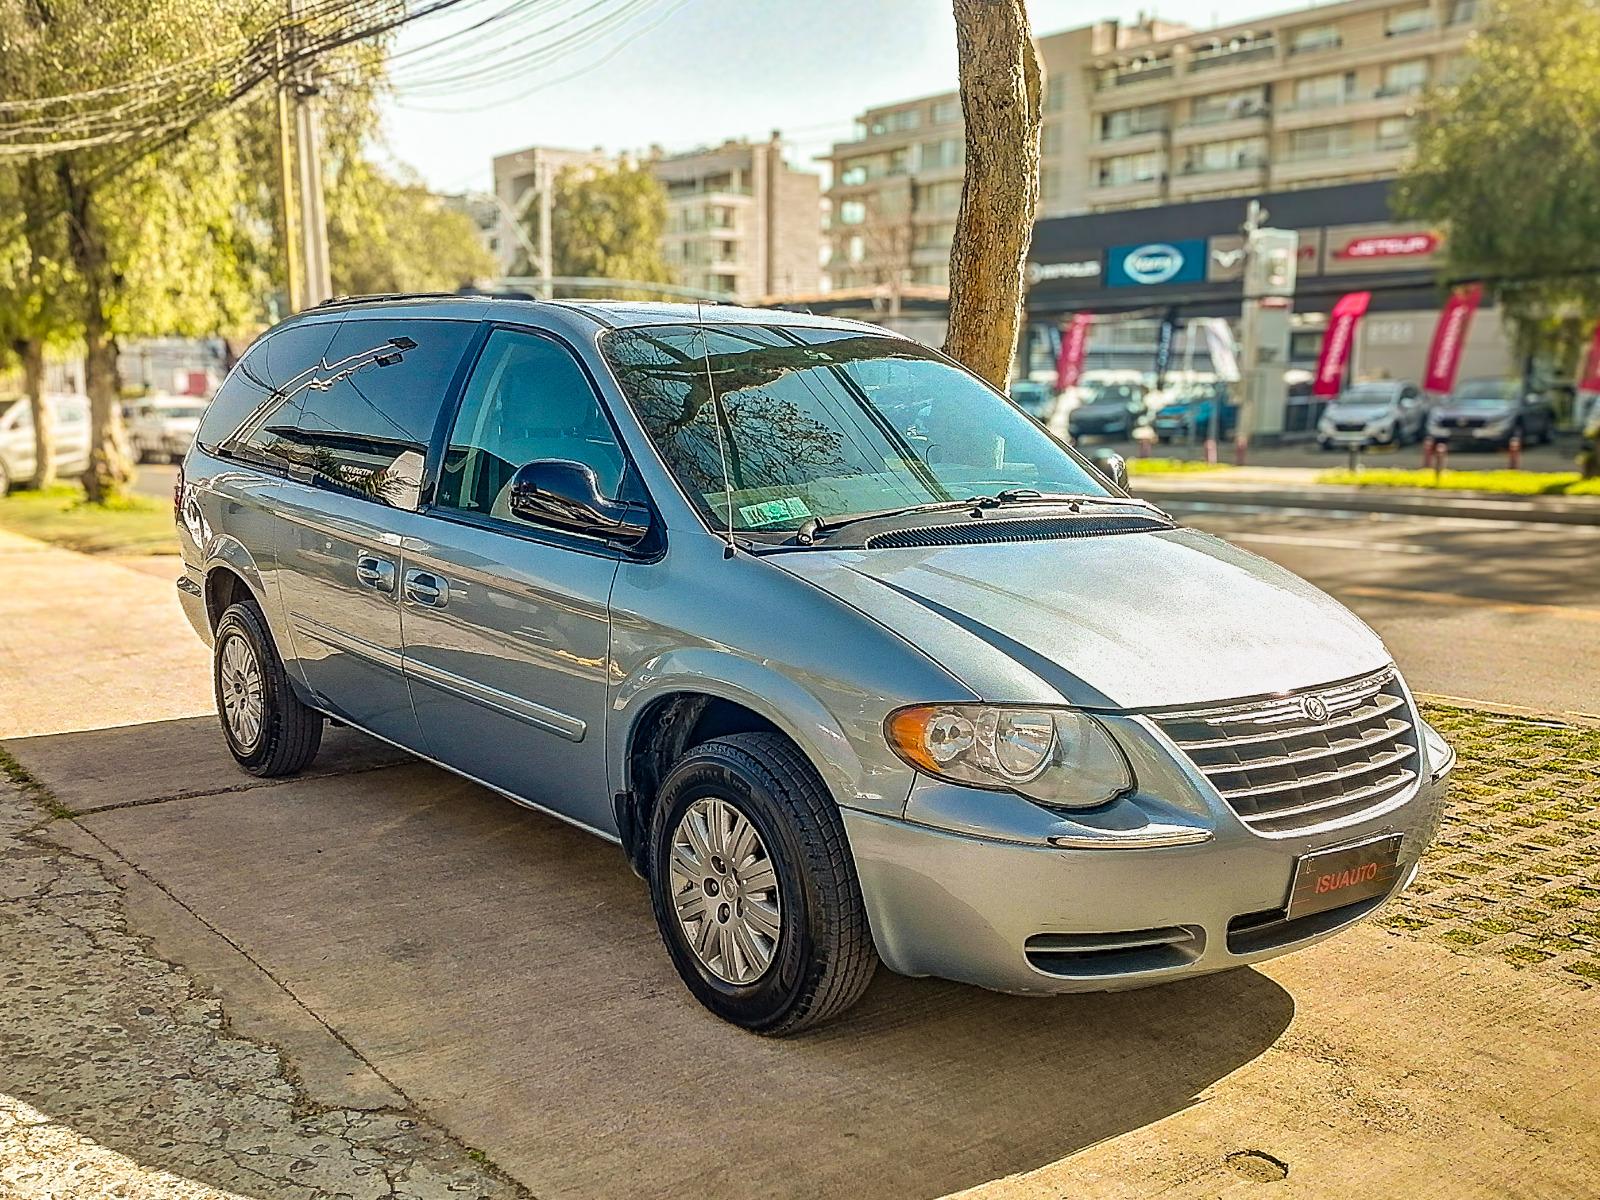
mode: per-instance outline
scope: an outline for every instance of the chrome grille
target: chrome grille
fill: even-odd
[[[1185,752],[1247,826],[1266,836],[1284,836],[1359,820],[1394,803],[1409,792],[1419,779],[1420,757],[1410,707],[1398,677],[1391,668],[1359,679],[1270,700],[1154,714],[1159,726]]]

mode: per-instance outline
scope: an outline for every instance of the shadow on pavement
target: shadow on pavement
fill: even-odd
[[[98,808],[80,822],[251,957],[433,1118],[544,1197],[612,1195],[932,1196],[1039,1165],[1187,1107],[1204,1088],[1263,1053],[1291,1021],[1293,999],[1269,979],[1247,970],[1139,992],[1037,1000],[1006,997],[952,984],[880,974],[864,1002],[837,1024],[789,1042],[756,1038],[719,1023],[690,1001],[657,942],[645,889],[612,846],[419,762],[400,762],[349,733],[331,737],[314,770],[343,772],[236,790],[247,778],[229,766],[212,718],[12,741],[7,747],[73,809]],[[80,1109],[48,1086],[24,1099],[46,1111],[82,1110],[83,1133],[142,1162],[161,1157],[158,1148],[121,1144],[116,1113]]]

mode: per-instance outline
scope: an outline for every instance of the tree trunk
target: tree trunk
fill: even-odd
[[[1006,386],[1021,324],[1025,265],[1038,197],[1039,140],[1041,119],[1041,73],[1023,0],[954,0],[966,150],[964,185],[950,259],[950,320],[945,351],[998,388]]]
[[[121,419],[116,347],[107,315],[108,294],[112,287],[104,241],[93,210],[91,187],[78,180],[69,159],[58,161],[57,175],[67,207],[69,250],[83,286],[83,320],[85,351],[85,387],[90,403],[90,464],[82,479],[89,502],[104,503],[129,485],[134,477]]]
[[[24,338],[17,341],[15,349],[22,363],[25,391],[30,403],[34,434],[35,463],[30,482],[32,489],[43,489],[52,486],[56,480],[55,458],[56,453],[53,417],[44,389],[44,359],[42,342],[34,338]]]

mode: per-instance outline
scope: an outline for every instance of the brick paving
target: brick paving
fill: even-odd
[[[1427,717],[1458,751],[1459,759],[1442,831],[1412,888],[1384,912],[1378,923],[1469,953],[1495,956],[1519,967],[1551,972],[1582,985],[1600,984],[1600,731],[1452,708],[1427,707]]]

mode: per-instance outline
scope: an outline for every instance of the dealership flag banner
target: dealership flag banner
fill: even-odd
[[[1082,373],[1087,348],[1089,328],[1093,318],[1091,313],[1076,313],[1063,325],[1061,345],[1057,361],[1057,391],[1062,392],[1076,386]]]
[[[1371,297],[1371,292],[1353,292],[1342,296],[1334,305],[1322,344],[1313,385],[1313,394],[1318,397],[1337,397],[1341,391],[1345,369],[1349,360],[1357,324],[1367,310]]]
[[[1580,390],[1587,392],[1600,392],[1600,328],[1597,328],[1590,350],[1580,384]]]
[[[1226,318],[1208,318],[1199,322],[1206,338],[1214,372],[1221,381],[1237,384],[1241,379],[1236,348],[1230,324]]]
[[[1482,283],[1474,283],[1454,291],[1441,312],[1430,348],[1423,386],[1426,391],[1441,394],[1450,393],[1454,388],[1466,339],[1472,319],[1481,302],[1484,290]]]
[[[1177,306],[1167,308],[1159,328],[1156,347],[1155,370],[1155,386],[1157,391],[1164,390],[1167,373],[1170,367],[1172,351],[1179,317]]]

